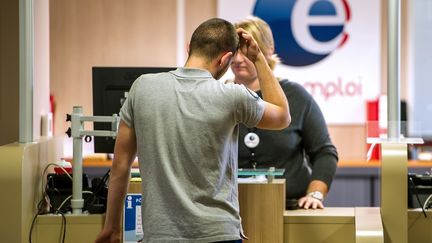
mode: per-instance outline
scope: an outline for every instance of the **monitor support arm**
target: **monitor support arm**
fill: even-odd
[[[67,115],[66,121],[71,121],[71,126],[66,133],[67,133],[69,137],[73,137],[73,184],[73,192],[71,202],[72,214],[82,214],[82,210],[84,206],[84,201],[82,195],[82,175],[83,171],[82,164],[82,155],[83,143],[82,138],[88,136],[107,137],[111,137],[115,138],[117,134],[120,118],[117,114],[113,114],[113,116],[83,116],[83,110],[81,106],[74,106],[73,109],[72,115]],[[84,130],[84,121],[93,122],[110,122],[112,125],[110,130]]]

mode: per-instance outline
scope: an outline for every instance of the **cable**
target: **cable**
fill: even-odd
[[[95,187],[97,188],[92,188],[93,194],[92,196],[86,199],[86,201],[89,201],[87,207],[87,209],[90,209],[96,202],[96,201],[101,198],[98,197],[101,190],[105,187],[110,174],[110,169],[108,169],[108,170],[101,179],[101,182]]]
[[[412,177],[409,176],[409,181],[411,182],[412,186],[411,186],[408,186],[408,187],[411,192],[412,193],[415,194],[417,200],[420,206],[422,205],[417,192],[418,191],[414,190],[415,193],[413,193],[412,187],[413,186],[414,187],[416,186],[414,182],[413,181]],[[427,215],[424,209],[424,205],[422,208],[423,215],[424,213],[425,218],[427,218]]]
[[[66,199],[65,198],[56,210],[54,214],[60,213],[61,214],[62,214],[61,209],[64,205],[65,203],[66,205],[66,202],[72,198],[72,195],[68,196]],[[83,193],[92,194],[94,193],[90,191],[83,191]]]
[[[60,215],[62,218],[62,222],[60,230],[62,230],[62,236],[61,234],[62,239],[61,243],[64,243],[65,241],[66,231],[67,221],[66,223],[66,218],[63,212],[60,211],[61,207],[65,204],[67,200],[71,198],[73,196],[70,196],[66,199],[65,199],[59,207],[55,209],[55,213],[53,214],[60,214]],[[84,192],[88,193],[88,191],[86,191]]]
[[[66,230],[66,226],[67,226],[66,222],[66,218],[64,214],[60,212],[60,214],[62,217],[62,227],[63,229],[62,242],[63,243],[65,242]]]
[[[429,201],[432,197],[432,194],[428,196],[424,203],[422,208],[424,212],[424,209],[425,211],[427,204],[428,206]]]
[[[42,174],[41,190],[42,196],[41,200],[38,202],[37,207],[37,211],[32,220],[29,233],[29,243],[32,243],[32,235],[34,227],[35,222],[38,216],[43,214],[47,214],[52,206],[48,195],[47,192],[48,183],[45,183],[44,179],[47,171],[50,166],[60,167],[67,176],[72,180],[72,178],[70,174],[61,166],[57,164],[53,163],[48,163],[45,167]],[[64,243],[65,241],[66,227],[66,220],[65,216],[61,213],[63,219],[62,221],[63,233],[62,242]]]
[[[32,221],[30,228],[29,237],[29,243],[32,243],[32,234],[34,226],[34,224],[37,218],[37,216],[43,214],[42,211],[42,206],[43,202],[47,202],[44,199],[45,195],[38,203],[37,206],[37,212],[33,218]]]
[[[52,206],[50,202],[50,199],[47,192],[48,184],[44,182],[45,175],[47,171],[50,166],[60,167],[61,170],[72,180],[72,176],[60,165],[53,163],[48,163],[45,167],[42,174],[42,181],[41,185],[42,199],[38,202],[37,207],[37,211],[32,220],[30,228],[29,237],[29,243],[32,243],[32,235],[34,227],[35,222],[38,216],[43,214],[47,214]],[[63,212],[61,212],[62,207],[66,204],[66,202],[72,198],[72,194],[62,201],[62,202],[58,207],[54,209],[55,214],[60,214],[62,217],[62,222],[61,226],[62,232],[62,243],[66,242],[65,241],[66,231],[66,218]],[[98,192],[102,189],[106,182],[109,177],[110,170],[109,169],[102,179],[103,183],[100,183],[97,188],[96,192]],[[84,191],[82,192],[94,195],[95,193],[91,191]],[[55,191],[59,192],[58,190]]]

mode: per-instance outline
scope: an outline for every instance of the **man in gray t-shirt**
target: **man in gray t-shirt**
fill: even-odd
[[[242,29],[235,30],[231,23],[216,18],[208,20],[199,26],[193,33],[189,48],[189,57],[184,67],[171,72],[143,75],[135,81],[120,112],[121,121],[116,142],[108,196],[108,206],[105,225],[96,242],[120,242],[121,220],[121,211],[128,184],[130,169],[136,154],[138,157],[142,181],[142,217],[145,242],[233,242],[240,239],[241,231],[237,190],[237,149],[238,129],[237,124],[242,123],[250,127],[258,127],[270,129],[280,129],[289,125],[290,119],[288,104],[284,94],[270,70],[263,54],[252,37]],[[217,81],[227,70],[238,48],[255,64],[259,77],[262,82],[263,100],[242,85],[227,84]]]

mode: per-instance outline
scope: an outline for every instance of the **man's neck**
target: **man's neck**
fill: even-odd
[[[212,75],[213,77],[216,71],[212,66],[211,63],[210,63],[205,60],[201,58],[191,57],[189,57],[187,61],[184,66],[184,67],[189,68],[193,68],[205,70],[209,71]]]

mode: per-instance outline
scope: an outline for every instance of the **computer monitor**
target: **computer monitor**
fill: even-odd
[[[151,73],[165,72],[176,69],[172,67],[93,67],[92,70],[93,96],[93,116],[111,116],[114,114],[119,114],[122,103],[125,99],[125,95],[129,90],[133,82],[142,74]],[[94,153],[113,153],[114,149],[115,139],[108,137],[94,137]],[[111,123],[94,123],[94,130],[111,130]]]

